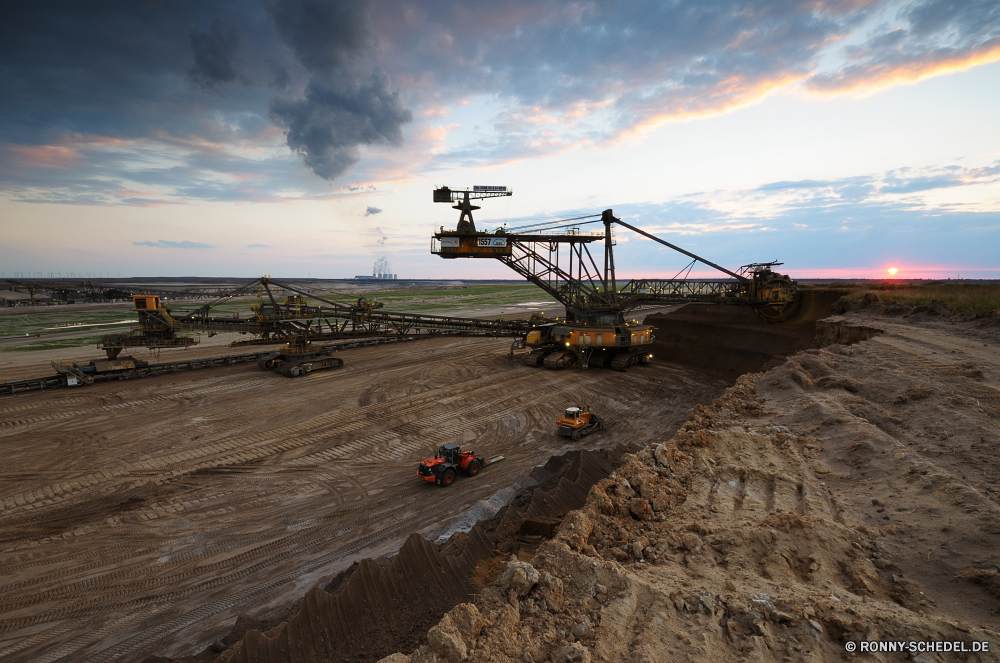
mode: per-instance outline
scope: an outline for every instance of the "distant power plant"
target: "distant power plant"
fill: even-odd
[[[387,257],[384,256],[376,261],[373,267],[373,274],[370,276],[355,276],[355,280],[394,280],[398,278],[397,274],[391,272],[391,267]]]

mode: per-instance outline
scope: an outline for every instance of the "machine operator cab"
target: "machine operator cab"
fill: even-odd
[[[461,448],[457,445],[453,443],[448,443],[439,448],[437,456],[444,459],[446,463],[457,465],[461,465]]]
[[[137,310],[155,310],[159,308],[160,304],[160,298],[157,296],[133,295],[134,309]]]
[[[578,421],[581,418],[582,410],[580,407],[571,407],[566,409],[564,417],[565,419],[576,420]]]

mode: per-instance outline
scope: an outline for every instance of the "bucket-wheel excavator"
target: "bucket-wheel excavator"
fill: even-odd
[[[386,342],[435,333],[523,338],[532,326],[528,320],[492,320],[393,312],[385,311],[382,303],[362,297],[350,304],[343,304],[265,276],[230,292],[227,296],[188,312],[177,311],[158,296],[134,295],[133,299],[139,325],[128,332],[108,334],[103,337],[99,346],[113,360],[126,348],[145,347],[153,349],[187,347],[198,342],[197,337],[183,336],[178,332],[207,332],[210,336],[223,331],[254,335],[251,343],[286,342],[283,348],[258,359],[259,367],[291,377],[298,377],[319,369],[338,368],[344,364],[324,342],[351,339]],[[251,295],[256,292],[260,300],[250,305],[250,315],[234,313],[225,315],[213,314],[212,308],[239,295]],[[278,297],[272,286],[294,294]]]
[[[462,216],[455,231],[442,228],[432,238],[431,252],[443,258],[489,258],[499,260],[565,305],[565,317],[549,323],[535,323],[522,342],[530,351],[521,358],[527,364],[551,368],[601,366],[622,370],[652,360],[653,328],[628,319],[625,314],[643,305],[701,303],[750,305],[761,317],[775,322],[789,318],[799,305],[798,285],[788,277],[771,271],[777,262],[748,264],[733,272],[620,220],[610,209],[601,213],[510,229],[502,227],[490,233],[476,229],[470,200],[512,194],[506,187],[492,186],[457,191],[444,186],[434,191],[434,203],[456,202]],[[632,279],[619,287],[615,274],[615,226],[623,227],[691,258],[691,263],[680,272],[688,274],[698,261],[729,276],[727,280],[669,279]],[[603,232],[580,232],[581,225],[603,223]]]

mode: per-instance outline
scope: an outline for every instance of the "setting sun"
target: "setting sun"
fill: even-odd
[[[894,275],[897,273],[898,269],[894,267],[892,267],[887,270],[890,275]]]

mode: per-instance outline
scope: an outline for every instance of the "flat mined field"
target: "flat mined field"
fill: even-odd
[[[417,640],[399,641],[396,661],[431,663],[464,654],[469,661],[847,660],[847,643],[894,641],[991,642],[990,652],[957,660],[1000,660],[1000,312],[952,309],[944,302],[883,302],[816,290],[807,297],[798,319],[772,326],[735,307],[689,307],[647,318],[657,329],[656,362],[624,372],[531,369],[506,358],[509,339],[436,338],[342,352],[345,368],[292,380],[245,365],[0,398],[0,659],[7,661],[140,661],[155,656],[197,661],[279,663],[299,660],[281,642],[315,647],[314,661],[341,660],[388,646],[338,645],[318,604],[374,601],[360,572],[351,592],[336,595],[353,563],[366,557],[386,562],[413,532],[434,540],[454,519],[552,457],[572,449],[598,450],[633,445],[615,472],[593,484],[580,511],[570,511],[530,559],[501,553],[476,571],[476,592]],[[445,490],[417,478],[416,463],[446,441],[507,459]],[[589,404],[610,422],[609,430],[574,443],[556,435],[554,419],[565,405]],[[59,351],[3,353],[0,380],[42,374]],[[232,353],[217,336],[182,354],[187,358]],[[66,354],[94,356],[80,347]]]
[[[344,352],[345,368],[293,380],[246,365],[0,398],[0,659],[7,661],[139,661],[152,654],[174,656],[200,650],[227,632],[240,614],[281,614],[310,587],[330,578],[358,559],[394,552],[410,532],[432,532],[569,445],[555,433],[554,419],[568,404],[588,404],[610,421],[609,430],[575,443],[577,448],[598,448],[624,442],[645,445],[676,429],[696,403],[709,401],[726,386],[718,377],[661,362],[627,372],[536,370],[506,359],[510,339],[440,338]],[[446,442],[457,442],[487,457],[503,454],[507,459],[445,490],[416,477],[416,464]],[[2,380],[47,373],[43,363],[19,353],[18,361],[3,370]],[[225,354],[231,350],[206,345],[188,352],[206,356]]]

